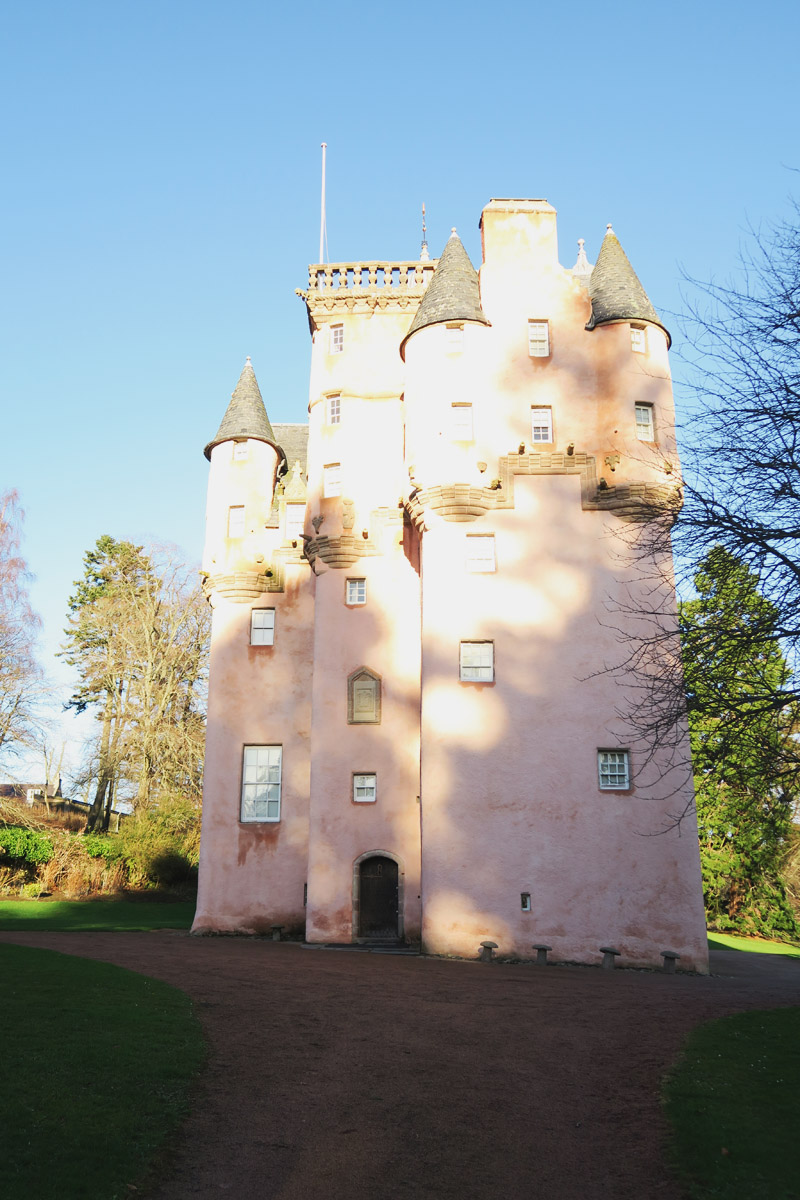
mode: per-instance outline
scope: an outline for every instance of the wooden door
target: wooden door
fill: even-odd
[[[359,937],[379,939],[398,939],[398,865],[394,860],[380,856],[373,856],[361,862],[359,870]]]

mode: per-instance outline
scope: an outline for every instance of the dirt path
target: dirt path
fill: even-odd
[[[800,1004],[800,960],[715,950],[710,978],[563,967],[508,966],[305,949],[296,945],[228,938],[199,939],[168,931],[136,934],[1,934],[0,938],[116,963],[172,983],[192,996],[210,1044],[210,1061],[198,1087],[194,1110],[171,1150],[169,1168],[150,1200],[229,1196],[244,1200],[349,1200],[417,1197],[501,1200],[535,1197],[557,1200],[677,1200],[681,1191],[666,1177],[662,1156],[663,1123],[658,1100],[660,1081],[689,1029],[708,1018],[748,1008]]]

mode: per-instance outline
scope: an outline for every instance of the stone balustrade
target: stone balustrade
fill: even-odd
[[[437,264],[437,260],[396,262],[379,261],[346,263],[316,264],[309,265],[308,292],[320,294],[333,294],[381,291],[387,289],[421,294],[429,283]]]

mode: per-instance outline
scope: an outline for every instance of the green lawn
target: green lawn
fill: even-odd
[[[800,947],[791,944],[760,939],[729,935],[715,932],[709,932],[708,941],[711,948],[733,949],[750,952],[785,955],[795,957],[800,957]]]
[[[168,1137],[187,1112],[190,1086],[205,1057],[202,1035],[187,995],[165,984],[110,965],[36,949],[0,944],[0,1026],[3,1036],[0,1118],[4,1148],[0,1189],[5,1200],[116,1200],[136,1194],[130,1185],[139,1183]]]
[[[195,902],[109,900],[70,901],[40,900],[0,900],[0,930],[17,931],[93,931],[126,932],[159,929],[189,929],[194,916]]]
[[[693,1200],[798,1200],[800,1189],[800,1007],[739,1014],[702,1025],[690,1035],[683,1055],[665,1084],[665,1108],[673,1128],[670,1144],[670,1160]]]

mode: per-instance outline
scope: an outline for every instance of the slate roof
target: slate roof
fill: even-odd
[[[586,326],[587,331],[611,322],[636,320],[655,324],[665,332],[669,345],[672,341],[669,332],[660,320],[613,230],[609,225],[588,284],[593,314]]]
[[[263,441],[280,450],[270,423],[251,362],[248,357],[219,428],[215,437],[205,447],[204,454],[209,460],[213,448],[224,441],[247,438]]]
[[[472,321],[488,325],[488,321],[481,308],[478,276],[455,230],[453,230],[448,241],[407,333],[401,343],[400,352],[403,359],[405,345],[409,338],[421,328],[445,322]]]

